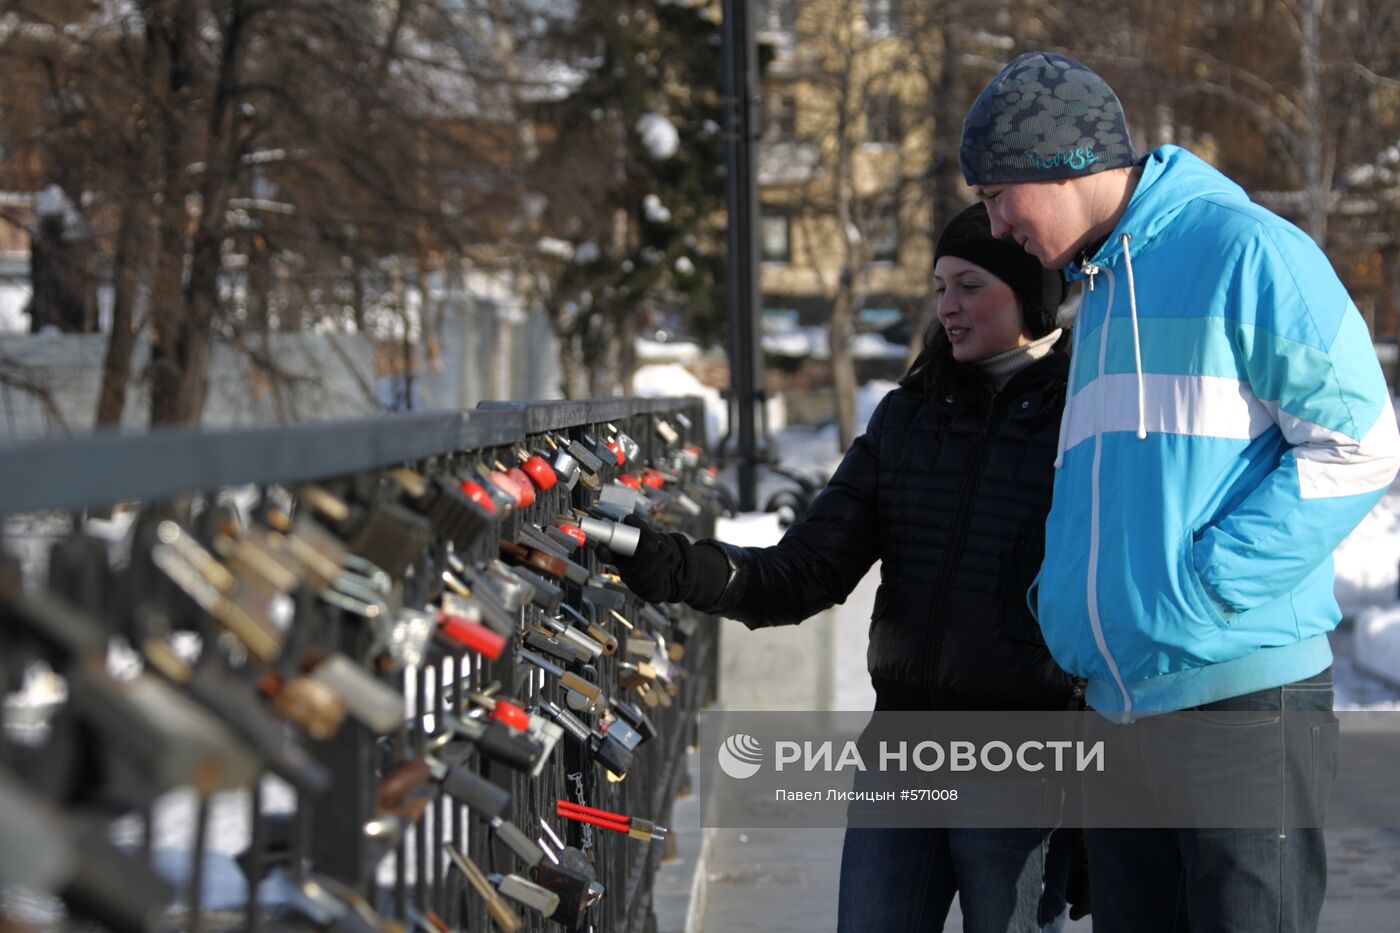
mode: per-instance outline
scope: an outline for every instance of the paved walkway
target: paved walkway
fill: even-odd
[[[842,831],[833,829],[712,830],[703,923],[699,928],[706,933],[828,933],[834,929]],[[1319,933],[1379,933],[1400,928],[1400,830],[1346,830],[1328,832],[1329,882]],[[961,933],[961,915],[955,902],[945,933]],[[1087,933],[1092,929],[1090,918],[1065,925],[1068,933]]]

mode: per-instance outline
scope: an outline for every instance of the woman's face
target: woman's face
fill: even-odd
[[[1025,329],[1016,296],[1007,284],[978,265],[954,256],[943,256],[938,259],[933,272],[938,300],[937,314],[950,342],[954,359],[959,362],[970,363],[987,359],[1033,341]]]

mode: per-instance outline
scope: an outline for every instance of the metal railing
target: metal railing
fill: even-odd
[[[115,929],[543,929],[654,930],[650,891],[698,709],[716,695],[715,631],[684,608],[646,606],[607,572],[610,552],[586,536],[633,512],[698,536],[713,530],[713,472],[704,468],[703,403],[693,399],[484,404],[479,410],[254,430],[92,437],[0,447],[0,516],[28,517],[27,551],[46,535],[54,546],[28,568],[9,558],[0,569],[0,694],[9,697],[0,753],[0,923],[17,902],[53,912],[52,924]],[[245,885],[237,909],[218,893],[212,808],[228,793],[238,793],[247,843],[235,860]],[[195,790],[190,866],[173,889],[159,871],[169,791]],[[55,684],[51,699],[17,705],[37,684]],[[611,815],[582,821],[577,804]]]

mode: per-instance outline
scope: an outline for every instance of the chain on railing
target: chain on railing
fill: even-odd
[[[609,546],[624,554],[636,538],[622,519],[630,514],[699,536],[712,530],[715,481],[704,460],[703,409],[698,399],[611,401],[489,404],[476,411],[235,432],[105,436],[0,447],[0,514],[28,518],[27,546],[48,533],[54,544],[27,568],[11,555],[0,564],[0,694],[7,697],[0,770],[0,930],[37,912],[51,926],[118,930],[654,930],[650,891],[699,708],[716,694],[715,630],[683,607],[643,604],[608,571]],[[236,860],[243,888],[231,899],[208,851],[227,826],[210,827],[214,803],[242,793],[247,841]],[[194,791],[189,869],[181,875],[162,862],[170,791]]]

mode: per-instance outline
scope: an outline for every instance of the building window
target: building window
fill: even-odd
[[[796,137],[796,95],[785,93],[771,93],[764,96],[764,117],[763,138],[770,142],[780,142],[793,141]]]
[[[894,94],[878,94],[871,97],[867,113],[867,142],[871,144],[890,145],[898,144],[902,137],[900,99]]]
[[[871,249],[871,261],[879,263],[897,263],[900,239],[898,217],[894,212],[879,214],[872,218],[867,233]]]
[[[791,262],[791,219],[787,214],[769,213],[765,212],[760,219],[761,253],[761,260],[766,263],[776,263],[787,264]]]
[[[900,0],[865,0],[865,6],[867,30],[870,35],[877,36],[890,36],[896,34],[900,27]]]

